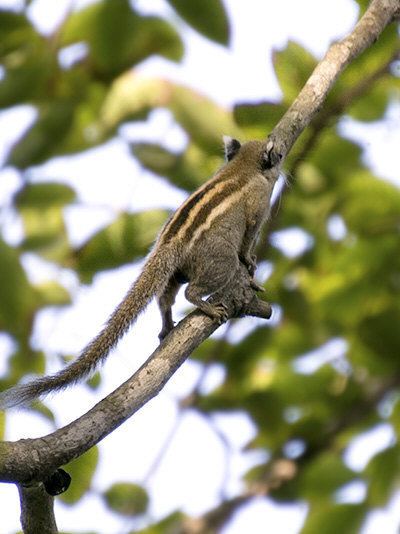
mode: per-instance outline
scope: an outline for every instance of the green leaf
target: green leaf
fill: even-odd
[[[284,102],[290,104],[296,97],[306,82],[317,63],[314,56],[300,45],[290,40],[284,50],[274,52],[273,59],[276,73],[283,95]]]
[[[45,209],[53,207],[62,206],[72,203],[76,198],[76,193],[71,187],[63,184],[51,182],[42,182],[33,184],[29,183],[19,190],[14,199],[15,204],[18,209],[25,208],[30,208]]]
[[[339,454],[333,452],[327,451],[318,456],[315,460],[306,465],[300,474],[299,487],[299,495],[314,500],[326,499],[333,495],[340,487],[354,479],[356,475],[352,470],[345,466],[342,459]]]
[[[400,328],[394,328],[393,325],[400,325],[400,309],[397,307],[384,309],[381,313],[367,317],[360,322],[357,332],[360,340],[371,350],[376,354],[376,357],[392,362],[396,360],[400,351]]]
[[[77,42],[85,41],[89,44],[91,65],[96,74],[106,79],[110,79],[153,54],[159,54],[176,61],[182,58],[183,46],[179,36],[170,24],[160,18],[140,16],[132,9],[129,0],[113,0],[113,2],[104,0],[92,4],[73,14],[67,19],[61,31],[61,45],[67,45]]]
[[[62,208],[56,206],[41,209],[37,208],[20,208],[25,235],[20,248],[25,251],[27,250],[39,253],[46,259],[53,261],[61,262],[69,252],[70,249],[66,232]]]
[[[75,504],[90,489],[93,476],[95,472],[98,463],[99,455],[97,447],[92,447],[88,451],[65,466],[65,470],[70,474],[72,481],[68,491],[58,497],[65,503],[69,505]]]
[[[370,3],[370,0],[354,0],[359,6],[360,7],[360,11],[359,16],[360,16],[365,12],[368,7]]]
[[[388,90],[387,84],[380,82],[378,82],[368,90],[367,94],[361,97],[348,107],[347,112],[353,119],[360,121],[376,121],[382,118],[390,101],[391,91]]]
[[[100,386],[101,382],[101,374],[100,372],[96,372],[95,374],[85,381],[87,385],[90,389],[95,390]]]
[[[342,185],[340,193],[341,211],[346,223],[351,230],[362,235],[371,236],[379,236],[386,233],[395,232],[400,223],[400,190],[392,184],[376,178],[368,170],[353,172],[351,178],[345,181]]]
[[[48,92],[50,78],[53,86],[58,68],[56,57],[52,48],[48,46],[47,40],[36,31],[24,15],[0,10],[0,57],[2,66],[4,70],[1,77],[0,88],[0,109],[23,102],[29,102],[36,99],[43,99],[44,94]]]
[[[246,129],[248,133],[255,131],[255,137],[260,129],[263,131],[265,136],[267,132],[271,131],[276,124],[281,119],[287,108],[287,106],[271,102],[261,102],[256,104],[248,103],[237,104],[234,108],[234,118],[239,126]]]
[[[133,72],[128,72],[115,80],[110,89],[105,99],[100,112],[101,123],[105,129],[109,131],[116,130],[119,125],[125,121],[140,120],[145,119],[152,108],[167,105],[169,101],[170,83],[164,80],[152,79],[144,78]]]
[[[185,517],[181,512],[174,512],[160,521],[156,523],[151,524],[150,526],[143,529],[132,531],[128,534],[172,534],[180,531]]]
[[[61,285],[54,281],[49,281],[35,286],[35,289],[38,294],[40,299],[43,306],[61,306],[66,305],[71,303],[71,299],[70,295],[66,289]]]
[[[56,423],[56,419],[52,411],[43,403],[37,400],[32,402],[32,410],[33,410],[45,418],[50,423],[55,425]]]
[[[367,465],[364,472],[369,481],[367,499],[370,506],[377,507],[384,506],[389,500],[399,480],[400,458],[400,450],[397,444],[387,448],[374,456]]]
[[[229,21],[223,3],[219,0],[203,0],[200,2],[192,2],[185,0],[168,0],[169,3],[187,23],[204,36],[221,44],[227,45],[229,41]]]
[[[325,504],[317,503],[311,510],[301,531],[301,534],[357,534],[364,519],[367,510],[364,505],[354,504]]]
[[[343,184],[345,179],[350,180],[355,172],[361,168],[361,148],[355,143],[346,139],[339,137],[334,129],[326,129],[320,136],[318,142],[318,149],[311,152],[308,156],[308,163],[314,165],[325,178],[331,186],[336,186],[338,183]]]
[[[6,108],[21,103],[38,100],[42,100],[47,91],[46,85],[51,73],[51,67],[45,57],[37,58],[28,57],[25,63],[20,66],[13,68],[6,69],[4,76],[0,83],[0,108]]]
[[[168,178],[174,185],[187,190],[192,190],[198,187],[211,175],[212,175],[221,163],[221,158],[217,157],[211,157],[194,144],[189,145],[183,154],[176,154],[169,151],[159,145],[147,143],[136,143],[131,145],[132,152],[146,168],[159,175]]]
[[[192,140],[208,153],[213,154],[220,155],[222,151],[222,135],[229,135],[240,138],[241,134],[234,122],[232,114],[206,97],[191,89],[181,86],[173,86],[171,94],[171,100],[169,106],[179,124],[185,129],[190,136]]]
[[[0,57],[2,58],[7,54],[24,46],[28,47],[37,35],[33,27],[24,14],[15,12],[14,11],[0,10]]]
[[[33,317],[34,311],[38,302],[37,295],[28,280],[19,260],[19,256],[16,250],[6,244],[4,241],[0,240],[0,278],[1,282],[0,295],[0,330],[5,330],[13,334],[18,338],[25,338],[29,334]]]
[[[53,152],[66,136],[70,129],[73,121],[74,105],[66,101],[55,101],[54,100],[43,106],[38,118],[34,124],[22,138],[13,148],[7,158],[7,164],[15,166],[21,169],[24,169],[32,165],[41,163],[53,155]]]
[[[236,125],[231,112],[218,105],[203,95],[189,88],[171,83],[165,80],[147,79],[132,73],[128,73],[114,82],[106,98],[100,113],[101,122],[107,130],[116,129],[119,124],[128,120],[137,120],[147,116],[148,112],[155,107],[164,107],[171,110],[178,123],[184,128],[195,144],[208,154],[222,156],[222,138],[224,134],[242,138],[242,133]]]
[[[138,485],[130,483],[121,483],[114,483],[104,494],[104,499],[109,508],[115,512],[124,516],[135,516],[145,513],[148,507],[149,499],[148,495],[145,489]]]
[[[133,214],[124,213],[110,225],[99,232],[77,251],[72,259],[77,270],[85,281],[90,280],[94,274],[99,271],[114,268],[123,264],[132,262],[136,259],[145,255],[148,251],[162,225],[166,221],[167,213],[162,210],[151,210]]]

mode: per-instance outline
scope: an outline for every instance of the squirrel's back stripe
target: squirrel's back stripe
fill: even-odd
[[[204,233],[208,231],[215,221],[222,216],[239,203],[240,199],[247,193],[247,189],[251,187],[251,183],[247,181],[247,186],[242,183],[241,185],[237,184],[228,191],[224,191],[212,199],[213,206],[211,210],[202,209],[196,218],[196,224],[190,227],[187,235],[190,249],[194,246],[197,241]]]
[[[206,184],[200,189],[191,195],[170,220],[165,227],[160,236],[160,242],[167,243],[176,238],[180,241],[188,242],[199,226],[203,225],[207,219],[217,207],[237,191],[243,188],[245,182],[239,178],[229,173],[221,173],[216,176],[214,180]]]
[[[187,222],[193,219],[193,211],[199,206],[203,205],[210,196],[210,192],[217,188],[220,184],[225,182],[231,178],[230,175],[220,171],[214,178],[207,182],[199,189],[192,194],[187,199],[174,214],[165,226],[159,237],[160,242],[167,243],[171,241],[182,229],[182,227],[191,223]]]

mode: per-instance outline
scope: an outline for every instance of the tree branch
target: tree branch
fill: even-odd
[[[323,59],[316,67],[296,99],[268,137],[273,147],[273,151],[284,159],[301,133],[305,129],[322,106],[329,91],[340,74],[350,62],[375,42],[388,24],[397,17],[399,9],[399,0],[372,0],[366,12],[349,35],[331,46]]]
[[[179,367],[196,348],[218,328],[219,324],[199,311],[195,311],[178,324],[140,369],[132,377],[81,417],[64,427],[42,438],[20,440],[16,442],[0,442],[0,482],[8,482],[27,483],[33,481],[41,481],[53,474],[56,469],[82,454],[118,427],[159,392]],[[269,304],[258,299],[250,285],[248,270],[242,265],[234,282],[212,299],[217,302],[221,301],[226,305],[228,316],[251,315],[263,318],[270,318],[271,308]]]
[[[18,485],[21,507],[21,524],[24,534],[55,534],[58,532],[54,514],[54,497],[50,496],[45,490],[43,484],[39,483],[31,486]]]
[[[222,528],[234,515],[240,508],[248,503],[255,497],[266,496],[272,491],[280,487],[285,483],[293,479],[297,474],[298,470],[295,461],[284,458],[279,458],[274,460],[269,464],[263,480],[249,485],[243,493],[226,500],[207,512],[202,516],[195,518],[184,518],[179,528],[176,529],[178,534],[216,534],[220,532]]]

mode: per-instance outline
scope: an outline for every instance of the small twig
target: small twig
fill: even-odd
[[[168,432],[167,435],[159,448],[158,452],[156,456],[153,460],[143,480],[144,486],[150,479],[158,469],[171,445],[176,434],[183,421],[185,414],[183,410],[179,409],[174,422]]]
[[[297,473],[297,467],[294,461],[283,458],[279,458],[271,462],[266,473],[263,480],[255,484],[250,485],[243,493],[239,495],[224,501],[211,510],[200,517],[194,518],[185,518],[182,522],[181,528],[177,530],[177,534],[215,534],[219,533],[221,529],[233,516],[240,508],[249,502],[256,496],[265,496],[282,485],[295,477]]]

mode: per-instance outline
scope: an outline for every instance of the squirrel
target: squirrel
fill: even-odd
[[[110,317],[102,330],[84,349],[78,358],[54,375],[44,376],[27,383],[18,385],[0,393],[0,409],[28,404],[38,397],[60,390],[89,376],[102,363],[153,297],[157,297],[162,319],[162,329],[159,336],[161,342],[174,327],[171,309],[180,286],[188,282],[185,292],[186,299],[206,314],[221,323],[227,319],[224,305],[207,302],[203,298],[220,290],[235,278],[240,261],[246,266],[252,279],[256,266],[254,249],[262,224],[268,218],[272,190],[279,175],[279,162],[271,162],[268,141],[251,141],[241,144],[238,140],[224,136],[225,157],[226,163],[215,175],[189,196],[166,223],[162,229],[151,252],[148,256],[141,273]],[[252,280],[252,287],[257,290],[262,289]]]

